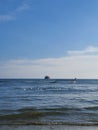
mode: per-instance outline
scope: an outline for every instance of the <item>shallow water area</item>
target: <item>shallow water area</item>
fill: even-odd
[[[39,126],[35,126],[29,125],[31,126],[21,125],[19,126],[13,125],[9,126],[0,126],[0,130],[23,130],[21,129],[26,130],[97,130],[98,128],[97,126],[74,126],[60,125],[52,125],[46,126],[48,125],[43,126],[37,125]]]

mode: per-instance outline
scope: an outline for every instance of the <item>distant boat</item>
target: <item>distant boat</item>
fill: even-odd
[[[45,76],[44,79],[50,79],[50,76]]]
[[[77,79],[75,77],[72,81],[72,83],[76,83]]]
[[[71,83],[75,84],[77,80],[77,78],[73,78],[75,79],[72,79]]]

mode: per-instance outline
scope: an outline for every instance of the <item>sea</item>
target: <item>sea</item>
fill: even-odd
[[[16,124],[31,125],[46,125],[50,124],[59,125],[98,125],[98,79],[46,79],[0,79],[0,125]]]

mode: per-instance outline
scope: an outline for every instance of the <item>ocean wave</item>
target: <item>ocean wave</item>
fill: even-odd
[[[62,125],[98,125],[98,114],[96,114],[95,110],[98,110],[98,109],[97,105],[96,107],[92,107],[76,108],[71,107],[57,108],[44,108],[40,109],[34,108],[30,107],[32,108],[27,107],[29,108],[24,108],[12,111],[12,113],[3,115],[0,115],[0,124],[18,124],[31,125],[29,124],[34,125],[47,125],[52,124],[57,125],[61,124]],[[91,111],[91,112],[89,111],[90,109]]]
[[[98,106],[92,106],[90,107],[86,107],[83,109],[89,110],[93,110],[93,111],[97,110],[98,112]]]
[[[10,122],[8,123],[0,123],[0,125],[63,125],[76,126],[98,126],[98,125],[97,121],[96,123],[79,123],[71,122],[73,123],[67,122]]]

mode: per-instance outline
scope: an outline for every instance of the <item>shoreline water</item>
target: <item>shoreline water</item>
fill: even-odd
[[[23,130],[21,129],[26,130],[98,130],[98,126],[76,126],[72,125],[74,126],[70,125],[0,125],[0,130]]]

